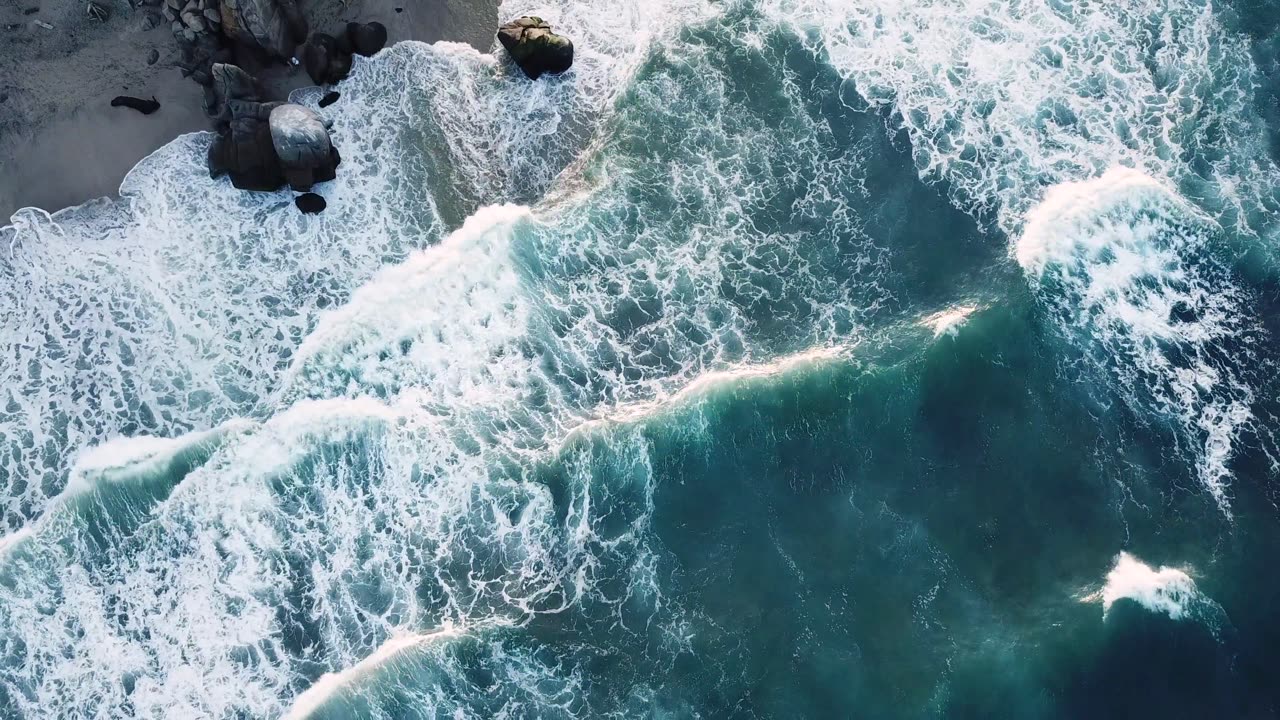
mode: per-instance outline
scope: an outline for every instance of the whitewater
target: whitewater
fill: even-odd
[[[184,135],[140,162],[113,199],[51,213],[27,207],[0,230],[0,718],[839,717],[1218,717],[1280,714],[1273,637],[1277,448],[1277,242],[1280,177],[1264,89],[1280,86],[1266,8],[1199,1],[577,0],[554,6],[508,0],[501,16],[539,15],[576,42],[575,68],[563,76],[529,83],[499,55],[452,43],[400,43],[356,64],[327,115],[344,160],[320,216],[297,214],[288,193],[241,193],[202,169],[209,133]],[[308,87],[292,100],[315,107],[321,91]]]

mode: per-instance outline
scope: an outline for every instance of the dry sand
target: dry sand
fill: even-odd
[[[87,18],[85,0],[0,0],[0,227],[19,207],[34,206],[52,211],[104,196],[115,196],[126,173],[142,158],[182,133],[210,129],[202,109],[202,89],[177,69],[178,50],[167,23],[160,17],[158,28],[146,29],[147,14],[155,9],[129,6],[126,0],[97,0],[112,11],[106,23]],[[300,0],[313,31],[338,32],[349,20],[379,21],[387,26],[390,43],[408,39],[426,41],[450,40],[469,43],[483,51],[490,50],[498,23],[497,0],[351,0]],[[302,68],[279,66],[260,76],[269,91],[283,99],[288,90],[311,84]],[[149,116],[109,104],[116,94],[158,99],[161,109]],[[159,50],[159,62],[146,64],[151,49]],[[51,31],[36,23],[54,25]]]

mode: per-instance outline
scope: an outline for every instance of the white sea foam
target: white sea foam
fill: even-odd
[[[928,316],[921,320],[919,324],[932,330],[936,339],[945,335],[953,337],[957,335],[961,327],[965,325],[972,314],[979,309],[977,305],[959,305]]]
[[[609,408],[599,408],[597,416],[573,427],[567,435],[570,439],[577,435],[613,425],[638,423],[678,407],[695,403],[711,394],[723,391],[747,391],[757,381],[770,381],[782,375],[850,358],[851,347],[833,346],[816,348],[792,355],[784,356],[770,362],[754,364],[745,363],[719,370],[704,372],[686,384],[654,398]]]
[[[1101,602],[1105,618],[1115,603],[1125,599],[1134,601],[1151,612],[1165,614],[1175,620],[1190,619],[1196,617],[1198,605],[1212,603],[1202,596],[1191,576],[1181,569],[1162,566],[1155,570],[1125,551],[1116,555],[1114,567],[1108,572],[1104,586],[1099,590],[1081,599],[1086,602]]]
[[[1200,480],[1224,511],[1228,511],[1229,462],[1242,431],[1257,426],[1250,410],[1253,395],[1246,369],[1252,356],[1249,339],[1258,333],[1249,311],[1251,301],[1212,256],[1215,225],[1160,182],[1133,170],[1118,167],[1093,180],[1055,186],[1032,213],[1014,251],[1039,297],[1067,334],[1110,378],[1126,402],[1147,421],[1175,423],[1181,444],[1189,445],[1196,457]]]
[[[80,454],[73,467],[66,485],[58,499],[65,500],[88,491],[101,484],[133,481],[168,474],[177,466],[186,462],[199,462],[200,457],[210,454],[225,441],[228,436],[247,429],[252,424],[242,421],[231,421],[209,431],[191,433],[175,438],[165,438],[146,436],[115,439],[89,449]]]
[[[338,672],[326,673],[295,699],[288,712],[283,716],[283,720],[305,720],[337,694],[353,685],[401,655],[426,645],[446,641],[460,636],[465,632],[464,628],[448,625],[438,630],[421,634],[408,634],[389,638],[371,654],[352,666]]]
[[[1202,202],[1226,223],[1242,229],[1265,222],[1276,206],[1274,193],[1280,174],[1268,158],[1265,130],[1250,106],[1256,72],[1246,39],[1225,30],[1214,15],[1214,4],[1197,0],[1136,0],[1118,3],[1032,0],[992,3],[979,0],[767,0],[765,11],[779,22],[796,28],[802,38],[844,75],[871,106],[885,110],[909,136],[918,171],[923,178],[944,180],[960,208],[994,218],[1007,235],[1016,236],[1028,211],[1050,185],[1093,177],[1116,164],[1129,165],[1168,182],[1195,182]],[[1189,159],[1198,157],[1206,170],[1197,169]]]
[[[97,717],[273,717],[289,711],[302,665],[362,668],[380,639],[485,617],[517,621],[586,605],[640,618],[637,628],[665,609],[648,535],[654,492],[644,438],[624,431],[609,442],[626,482],[604,487],[589,448],[563,450],[547,441],[604,405],[628,412],[773,372],[805,348],[857,342],[859,319],[886,298],[874,285],[885,266],[839,189],[860,194],[861,159],[803,110],[803,89],[781,82],[789,123],[741,111],[714,43],[675,38],[675,29],[716,16],[707,3],[679,2],[506,3],[502,15],[541,14],[578,41],[579,61],[567,76],[531,84],[492,58],[460,46],[402,43],[356,66],[331,114],[344,162],[321,217],[298,216],[285,193],[246,194],[204,177],[197,163],[208,137],[187,135],[147,160],[125,179],[125,202],[98,213],[20,214],[0,264],[0,301],[14,310],[0,319],[0,433],[17,440],[0,473],[14,487],[5,523],[18,525],[43,510],[78,451],[120,434],[172,437],[246,416],[255,426],[225,443],[133,532],[99,553],[73,536],[27,536],[15,585],[0,584],[0,621],[23,660],[0,668],[0,680],[21,715],[69,707]],[[899,107],[924,174],[950,179],[967,210],[999,207],[1001,222],[1013,224],[1044,182],[1086,175],[1118,148],[1077,86],[1064,111],[1042,93],[1069,92],[1049,64],[1013,63],[965,40],[976,24],[1017,37],[1020,51],[1063,40],[1069,76],[1109,42],[1120,59],[1146,57],[1131,46],[1137,10],[1084,8],[1068,19],[1038,7],[1003,18],[971,3],[885,3],[875,15],[823,2],[780,13],[781,21],[820,26],[832,61],[878,104]],[[548,219],[512,206],[485,210],[446,239],[445,227],[489,203],[536,201],[566,169],[593,178],[591,192],[558,193]],[[1173,12],[1172,65],[1215,42],[1213,19]],[[541,689],[548,672],[511,655],[512,681]],[[1188,79],[1183,94],[1154,91],[1154,125],[1199,85]],[[636,218],[630,195],[666,192],[667,208]],[[527,468],[562,460],[559,497]],[[1099,100],[1137,111],[1134,87],[1105,88]],[[798,178],[782,208],[760,176]],[[992,120],[1020,130],[996,146],[982,113],[993,98]],[[1068,109],[1103,142],[1093,149],[1064,125]],[[956,51],[969,75],[957,83],[935,71]],[[1155,146],[1146,123],[1129,119],[1141,137],[1134,158]],[[762,208],[783,219],[764,229],[751,219]],[[688,118],[665,136],[652,117]],[[631,81],[655,57],[644,83]]]

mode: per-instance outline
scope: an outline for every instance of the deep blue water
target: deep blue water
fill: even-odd
[[[576,40],[578,63],[565,77],[529,84],[499,58],[459,46],[403,43],[356,67],[330,112],[344,162],[321,217],[298,216],[287,193],[245,194],[203,176],[204,134],[181,137],[134,168],[118,201],[15,215],[0,253],[0,478],[6,535],[0,543],[0,716],[82,718],[696,718],[1260,718],[1280,715],[1277,469],[1280,194],[1280,14],[1266,3],[1157,0],[1111,3],[813,0],[635,5],[598,0],[551,7],[505,3],[504,17],[536,11]]]

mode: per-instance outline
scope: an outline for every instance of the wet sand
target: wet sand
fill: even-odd
[[[19,208],[33,206],[52,211],[116,193],[126,173],[145,156],[183,133],[210,129],[202,108],[202,89],[193,81],[183,78],[176,64],[179,52],[166,21],[160,17],[159,26],[147,30],[147,15],[155,8],[130,6],[123,0],[109,3],[112,17],[105,23],[88,18],[83,0],[0,0],[0,227]],[[405,40],[466,42],[484,51],[490,50],[498,22],[496,0],[351,0],[301,0],[312,30],[336,33],[350,21],[379,21],[387,26],[390,42]],[[312,84],[301,67],[276,66],[260,77],[272,94],[283,98],[290,89]],[[110,106],[110,99],[121,94],[157,99],[162,107],[152,115]],[[158,62],[149,66],[147,57],[153,48],[159,51]],[[36,23],[53,25],[52,31]]]

